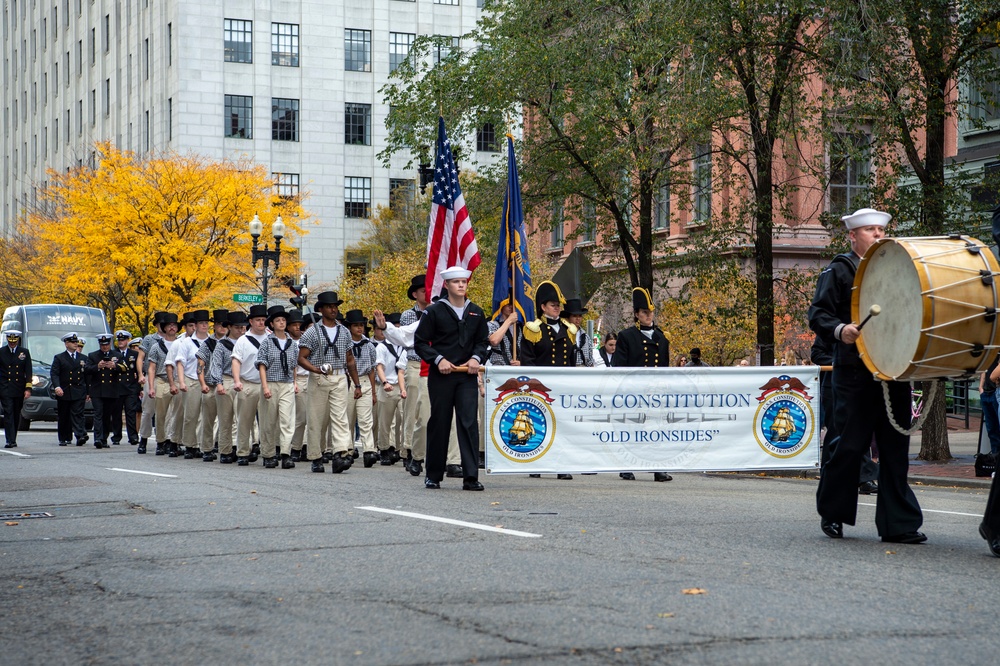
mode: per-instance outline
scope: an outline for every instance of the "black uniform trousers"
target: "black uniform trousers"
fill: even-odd
[[[94,410],[94,432],[95,442],[107,443],[108,438],[112,435],[113,431],[117,429],[117,437],[114,441],[121,441],[121,427],[119,397],[99,397],[91,396],[91,400]],[[117,421],[113,418],[117,415],[119,416]]]
[[[826,466],[832,454],[840,435],[840,429],[835,421],[833,381],[831,371],[820,371],[821,393],[821,427],[825,426],[827,429],[822,442],[821,451],[821,468]],[[879,466],[871,457],[871,451],[869,446],[863,453],[859,478],[859,484],[877,480],[878,476]]]
[[[15,444],[17,440],[17,428],[19,424],[20,416],[24,401],[23,392],[16,396],[4,395],[0,396],[0,405],[4,418],[4,428],[6,443]]]
[[[426,479],[440,483],[444,477],[453,416],[457,419],[456,431],[465,481],[478,480],[479,437],[478,418],[478,377],[464,372],[444,375],[431,368],[428,377],[428,388],[430,408],[430,415],[427,425],[426,466]]]
[[[57,399],[57,429],[59,442],[71,442],[74,433],[78,441],[82,441],[87,435],[84,415],[86,398],[70,399],[64,397]]]
[[[1000,533],[1000,481],[1000,474],[995,474],[993,479],[982,522],[995,533]]]
[[[817,511],[824,519],[854,525],[856,521],[858,497],[858,472],[865,451],[869,449],[873,433],[879,443],[880,459],[875,522],[880,536],[894,536],[918,530],[922,523],[922,511],[907,481],[909,437],[896,431],[888,419],[881,383],[872,379],[871,374],[863,365],[846,364],[834,366],[835,422],[842,430],[827,463],[822,469],[817,495]],[[911,422],[910,389],[907,383],[889,382],[890,399],[896,422],[905,427]]]
[[[120,442],[122,438],[122,429],[121,425],[122,417],[122,412],[124,409],[126,433],[129,443],[137,443],[139,440],[136,422],[137,414],[141,412],[141,401],[137,391],[124,395],[120,395],[115,409],[112,427],[113,436],[111,441]]]

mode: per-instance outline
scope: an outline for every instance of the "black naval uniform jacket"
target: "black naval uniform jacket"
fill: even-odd
[[[563,367],[575,367],[578,355],[575,341],[577,328],[563,319],[554,320],[559,326],[558,332],[554,331],[547,317],[528,324],[522,329],[522,335],[519,348],[521,365],[532,366]],[[537,331],[533,330],[537,326]]]
[[[120,372],[119,366],[122,362],[121,354],[116,350],[103,351],[97,350],[88,355],[89,362],[87,367],[88,393],[92,398],[119,398],[119,381],[118,376]],[[99,369],[97,364],[101,361],[111,361],[115,363],[115,367],[108,369]]]
[[[482,363],[486,363],[489,334],[487,319],[482,309],[470,301],[460,321],[447,301],[442,299],[426,309],[415,332],[414,349],[421,358],[430,365],[430,373],[437,373],[436,357],[442,356],[454,365],[463,365],[475,355]]]
[[[652,326],[652,339],[647,338],[637,324],[621,331],[618,335],[616,349],[612,359],[614,367],[668,367],[670,358],[669,351],[669,343],[662,331],[656,326]]]
[[[9,344],[4,344],[0,350],[0,395],[17,399],[23,399],[25,391],[32,390],[32,363],[29,351],[18,344],[12,351]]]
[[[117,350],[121,358],[120,371],[118,375],[118,397],[124,397],[132,395],[138,396],[142,388],[138,381],[138,369],[136,364],[138,352],[130,348],[123,351]]]
[[[860,259],[854,252],[837,255],[820,275],[813,301],[808,311],[809,326],[833,351],[833,365],[846,365],[859,366],[863,365],[856,344],[846,344],[837,339],[836,334],[841,326],[851,322],[851,296],[855,275]]]
[[[54,356],[50,369],[51,389],[54,393],[56,388],[63,388],[63,397],[55,396],[57,400],[65,400],[69,401],[84,400],[87,396],[87,388],[86,373],[89,362],[89,358],[81,352],[77,352],[75,361],[67,350]]]

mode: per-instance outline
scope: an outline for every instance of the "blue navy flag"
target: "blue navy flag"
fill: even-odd
[[[428,234],[427,263],[425,281],[428,300],[440,293],[443,283],[440,272],[448,268],[458,266],[473,271],[482,262],[458,178],[458,171],[452,153],[451,142],[447,137],[443,118],[439,117],[432,202]]]
[[[519,321],[525,323],[535,320],[532,282],[528,255],[527,236],[525,229],[517,167],[512,138],[508,133],[508,181],[503,203],[499,245],[495,271],[493,302],[493,317],[497,316],[504,305],[513,302]]]

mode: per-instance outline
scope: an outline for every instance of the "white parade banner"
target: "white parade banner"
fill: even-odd
[[[541,473],[730,471],[790,469],[816,469],[819,465],[819,370],[818,366],[694,368],[558,368],[495,366],[486,369],[481,429],[485,444],[488,474]]]

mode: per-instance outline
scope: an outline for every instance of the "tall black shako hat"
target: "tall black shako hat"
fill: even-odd
[[[535,299],[536,313],[541,316],[542,309],[541,307],[543,303],[553,301],[558,302],[561,308],[566,304],[566,300],[558,286],[554,282],[548,281],[544,281],[537,286],[535,290]]]
[[[637,312],[642,309],[653,311],[655,310],[649,291],[641,287],[635,287],[632,291],[633,312]]]

